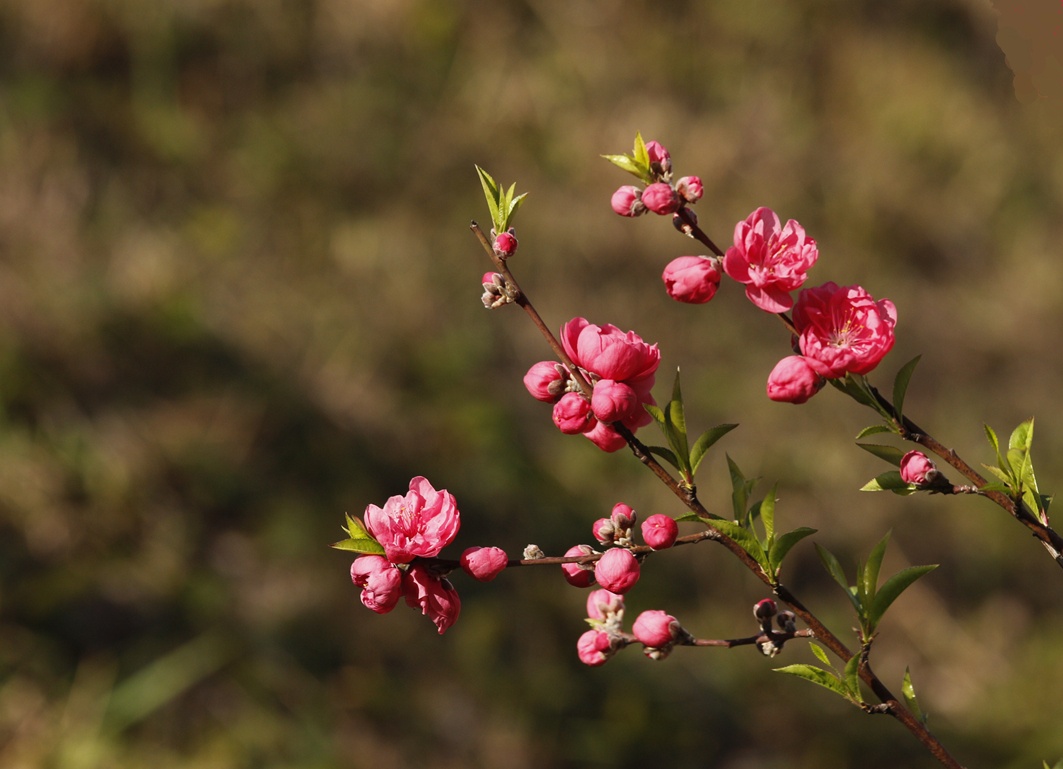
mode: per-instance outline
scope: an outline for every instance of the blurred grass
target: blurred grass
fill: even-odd
[[[680,651],[658,666],[629,653],[592,672],[575,661],[584,600],[552,573],[506,574],[489,587],[460,580],[464,615],[445,637],[405,607],[381,618],[360,607],[342,555],[326,549],[344,520],[423,474],[456,494],[465,519],[460,545],[496,543],[514,554],[532,539],[552,553],[587,538],[587,525],[621,498],[643,513],[677,510],[632,460],[559,435],[518,380],[547,350],[516,312],[484,313],[477,296],[484,262],[466,224],[485,215],[473,163],[531,193],[518,221],[522,247],[513,267],[552,326],[578,315],[632,329],[663,347],[662,384],[681,365],[692,424],[743,423],[722,445],[749,474],[780,480],[780,523],[820,527],[818,539],[851,563],[892,527],[888,569],[927,561],[944,565],[897,603],[876,646],[877,670],[893,684],[909,664],[936,733],[970,766],[1027,767],[1063,754],[1051,683],[1063,673],[1055,569],[1018,526],[978,500],[899,499],[854,491],[881,468],[850,443],[868,417],[829,391],[799,409],[766,403],[762,381],[786,345],[775,322],[752,311],[733,285],[705,308],[669,304],[657,285],[663,264],[689,247],[662,221],[618,221],[606,201],[623,178],[597,155],[627,149],[636,130],[669,146],[679,170],[705,179],[700,221],[719,243],[758,204],[802,221],[822,246],[815,279],[862,284],[900,307],[899,341],[881,377],[924,352],[908,401],[911,415],[972,460],[986,459],[981,422],[1003,431],[1036,413],[1038,470],[1044,488],[1063,475],[1063,417],[1057,408],[1063,305],[1063,154],[1057,124],[1016,101],[989,5],[978,2],[701,2],[360,0],[262,1],[3,0],[0,10],[0,765],[15,767],[387,767],[562,766],[878,767],[931,764],[888,719],[865,719],[798,682],[781,681],[753,654]],[[719,553],[703,548],[651,561],[630,608],[664,607],[705,637],[742,633],[759,587]],[[797,550],[787,580],[836,627],[852,622],[809,548]],[[706,461],[701,496],[715,509],[729,504],[720,454]]]

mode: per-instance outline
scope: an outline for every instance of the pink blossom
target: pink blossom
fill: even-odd
[[[640,566],[633,554],[626,548],[615,547],[606,551],[601,557],[594,568],[594,575],[599,585],[612,592],[622,595],[632,588],[639,578],[640,574]]]
[[[581,635],[577,642],[577,652],[580,660],[585,664],[592,667],[599,666],[603,664],[614,655],[617,649],[613,639],[607,632],[599,630],[588,630]]]
[[[605,452],[614,452],[624,448],[627,444],[627,440],[616,431],[616,430],[605,423],[595,420],[594,426],[583,435]]]
[[[649,610],[641,613],[636,619],[632,628],[632,633],[644,646],[659,649],[671,647],[679,636],[681,627],[676,618],[660,610]]]
[[[556,426],[565,434],[575,434],[584,433],[594,426],[595,422],[592,415],[590,403],[579,393],[570,392],[563,395],[554,406],[552,417]]]
[[[681,201],[675,190],[668,183],[658,182],[648,185],[642,192],[641,200],[644,207],[657,214],[664,215],[674,213],[680,206]]]
[[[926,455],[919,451],[913,450],[905,454],[900,461],[900,477],[906,483],[918,485],[923,485],[934,480],[940,474],[935,465]]]
[[[583,588],[593,583],[595,577],[594,566],[590,564],[574,563],[565,563],[561,565],[566,580],[573,586]],[[596,552],[588,545],[577,545],[568,549],[565,553],[565,557],[573,557],[591,555]]]
[[[409,492],[404,496],[394,496],[388,499],[383,508],[370,504],[365,511],[366,528],[384,548],[387,559],[396,564],[408,563],[416,557],[434,557],[455,538],[460,526],[460,515],[453,496],[445,490],[436,490],[425,478],[418,476],[410,481]]]
[[[392,563],[377,554],[358,557],[351,566],[351,578],[355,585],[362,588],[361,601],[366,607],[379,614],[390,612],[397,604],[402,594],[402,572]]]
[[[622,596],[605,589],[597,589],[590,592],[587,599],[587,615],[590,619],[606,621],[622,613],[624,609],[624,600]]]
[[[671,169],[671,163],[670,154],[667,149],[654,139],[645,143],[646,152],[652,168],[655,163],[662,173],[668,173]]]
[[[439,634],[443,634],[458,618],[461,606],[459,596],[448,579],[433,576],[424,565],[417,563],[408,570],[403,580],[403,586],[407,605],[414,608],[421,608],[423,614],[433,621],[437,627]]]
[[[533,365],[523,379],[526,388],[533,397],[543,402],[554,403],[559,399],[564,392],[566,374],[562,365],[552,361],[543,361]]]
[[[517,239],[512,230],[498,234],[495,238],[493,246],[493,250],[497,256],[504,259],[513,255],[517,249],[518,245]]]
[[[478,581],[487,582],[492,580],[507,566],[508,558],[505,552],[497,547],[470,547],[463,552],[460,559],[460,563],[463,570]]]
[[[727,250],[723,263],[725,272],[736,281],[746,285],[746,295],[753,304],[766,311],[776,313],[788,311],[794,304],[789,292],[800,287],[807,278],[807,271],[816,263],[818,251],[814,240],[807,237],[804,228],[794,220],[790,220],[782,227],[778,217],[772,210],[762,207],[757,209],[745,220],[737,224],[734,233],[734,245]]]
[[[681,256],[671,261],[663,271],[662,278],[669,296],[675,300],[686,303],[699,304],[708,302],[713,298],[720,284],[721,278],[718,259],[698,256]]]
[[[646,212],[646,208],[641,199],[642,193],[641,189],[632,185],[623,185],[615,191],[611,199],[611,207],[617,214],[627,217],[636,217]]]
[[[694,203],[701,199],[703,195],[703,184],[700,178],[696,176],[686,176],[680,178],[676,183],[676,190],[679,196],[689,203]]]
[[[843,376],[847,373],[862,375],[871,371],[894,345],[894,329],[897,317],[894,305],[888,300],[875,300],[860,286],[840,287],[831,281],[821,286],[802,291],[794,308],[793,319],[798,333],[801,352],[807,357],[817,360],[826,367],[825,376],[831,378]]]
[[[800,404],[805,402],[822,389],[826,381],[827,368],[816,360],[802,356],[792,355],[780,360],[769,375],[767,386],[767,395],[772,401]]]
[[[589,323],[585,318],[574,318],[561,329],[561,342],[566,352],[578,366],[592,373],[597,379],[608,379],[625,382],[635,388],[641,398],[648,396],[660,359],[660,353],[656,344],[648,345],[634,332],[623,332],[611,323],[600,326]],[[642,424],[647,423],[651,418],[647,414]]]
[[[678,525],[672,517],[662,514],[655,514],[648,517],[643,523],[641,527],[642,536],[647,545],[654,550],[660,550],[669,548],[673,546],[678,534]]]

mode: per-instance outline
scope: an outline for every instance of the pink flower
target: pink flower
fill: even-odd
[[[905,454],[900,461],[900,477],[906,483],[918,485],[923,485],[936,479],[940,474],[935,465],[926,455],[921,452],[914,450]]]
[[[533,397],[543,402],[554,403],[560,398],[564,391],[567,373],[562,365],[552,361],[543,361],[533,365],[523,379],[526,388]]]
[[[655,514],[648,517],[641,526],[642,536],[647,545],[654,550],[660,550],[669,548],[673,546],[678,535],[678,525],[674,519],[664,514]]]
[[[641,199],[642,193],[641,189],[632,185],[624,185],[615,191],[611,199],[611,207],[617,214],[627,217],[636,217],[646,212],[646,208]]]
[[[439,634],[443,634],[458,618],[461,606],[459,596],[448,579],[433,577],[424,565],[418,563],[413,565],[407,572],[403,580],[406,604],[414,608],[420,607],[423,614],[433,621],[437,627]]]
[[[594,581],[595,574],[593,565],[589,564],[565,563],[561,565],[566,580],[573,586],[582,588],[587,587]],[[588,545],[576,545],[566,550],[565,557],[573,557],[591,555],[596,552]]]
[[[478,581],[487,582],[492,580],[507,566],[508,558],[505,552],[497,547],[470,547],[463,552],[460,559],[460,563],[463,570]]]
[[[635,621],[632,628],[632,633],[644,646],[657,649],[664,649],[672,646],[680,634],[680,625],[676,618],[660,610],[649,610],[641,613]]]
[[[595,425],[590,404],[580,393],[570,392],[563,395],[554,406],[552,417],[556,426],[565,434],[577,434],[586,432]]]
[[[351,566],[351,578],[355,585],[362,588],[361,601],[366,607],[379,614],[390,612],[397,604],[402,594],[402,572],[392,563],[377,554],[358,557]]]
[[[641,201],[645,207],[656,214],[663,215],[674,213],[680,206],[681,201],[675,190],[668,183],[658,182],[648,185],[642,192]]]
[[[676,190],[679,196],[687,202],[692,204],[702,198],[703,194],[703,184],[700,178],[696,176],[686,176],[680,178],[676,183]]]
[[[622,436],[614,429],[605,423],[594,421],[596,422],[592,428],[583,434],[593,443],[605,452],[614,452],[624,448],[627,444],[626,439]]]
[[[610,324],[599,326],[589,323],[585,318],[574,318],[561,329],[561,342],[566,352],[577,365],[593,374],[598,379],[607,379],[626,382],[634,388],[641,398],[647,397],[653,382],[660,359],[660,353],[656,345],[648,345],[634,332],[624,332]],[[647,414],[640,424],[647,424],[651,417]]]
[[[673,260],[665,267],[662,278],[669,296],[677,301],[695,304],[706,303],[713,298],[720,284],[719,259],[696,256],[682,256]]]
[[[840,287],[831,281],[821,286],[802,291],[794,308],[793,319],[798,332],[801,352],[807,357],[822,363],[826,369],[824,376],[831,378],[840,377],[848,373],[862,375],[871,371],[893,346],[896,309],[890,300],[876,301],[860,286]]]
[[[383,508],[370,504],[365,511],[366,528],[384,548],[387,559],[396,564],[408,563],[416,557],[434,557],[455,538],[460,526],[460,515],[453,496],[445,490],[436,491],[425,478],[418,476],[410,481],[409,491],[404,497],[396,495],[388,499]]]
[[[594,576],[600,586],[614,593],[623,594],[630,590],[638,580],[640,575],[640,567],[638,561],[628,549],[616,547],[608,550],[602,555],[594,568]]]
[[[593,667],[602,665],[615,654],[617,648],[612,637],[606,632],[598,630],[588,630],[581,635],[577,642],[577,651],[579,658],[584,664]]]
[[[767,395],[772,401],[800,404],[806,402],[824,386],[827,368],[816,360],[802,356],[794,355],[781,359],[770,373],[767,384]]]
[[[621,614],[624,610],[624,597],[604,589],[598,589],[588,593],[587,604],[587,616],[591,619],[603,621],[607,621]]]
[[[807,237],[804,229],[795,220],[788,220],[784,227],[775,213],[766,207],[757,208],[746,220],[735,225],[734,246],[727,250],[723,263],[725,272],[736,281],[746,285],[746,295],[754,305],[766,311],[776,313],[788,311],[794,304],[789,292],[800,287],[807,278],[807,271],[816,263],[818,252],[815,241]]]
[[[518,245],[517,239],[511,229],[496,236],[494,241],[493,248],[496,255],[503,259],[507,258],[513,255],[517,249]]]

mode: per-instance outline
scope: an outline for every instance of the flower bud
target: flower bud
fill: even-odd
[[[632,633],[644,646],[659,649],[664,649],[672,646],[679,636],[681,626],[676,618],[660,610],[649,610],[641,613],[636,619],[632,628]]]
[[[590,403],[580,394],[574,392],[570,392],[563,395],[554,406],[553,415],[553,420],[556,426],[565,434],[577,434],[585,432],[593,426],[591,421],[592,416]]]
[[[660,550],[672,547],[678,535],[678,525],[674,519],[664,514],[655,514],[648,517],[643,523],[641,527],[642,536],[647,545],[654,550]]]
[[[776,602],[770,598],[766,598],[756,603],[753,610],[754,617],[760,622],[769,621],[775,616],[778,610]]]
[[[494,241],[493,248],[495,255],[502,259],[506,259],[514,254],[518,246],[518,242],[512,227],[511,229],[496,236]]]
[[[496,547],[470,547],[463,552],[460,559],[460,563],[463,570],[478,581],[487,582],[492,580],[506,567],[508,560],[506,553],[501,549]]]
[[[606,518],[600,518],[592,525],[592,532],[596,540],[603,545],[610,545],[614,543],[616,538],[616,529],[612,521]]]
[[[598,583],[604,588],[621,595],[631,589],[638,580],[640,575],[640,567],[638,561],[628,549],[616,547],[606,551],[601,557],[594,568],[594,576]]]
[[[577,652],[580,660],[585,664],[592,667],[601,665],[614,655],[618,648],[613,639],[608,633],[598,630],[588,630],[581,635],[577,642]]]
[[[796,632],[796,615],[791,611],[786,610],[779,613],[776,617],[776,622],[780,629],[784,632],[792,634]]]
[[[624,610],[624,601],[623,597],[605,589],[597,589],[590,592],[587,599],[587,617],[594,620],[607,621],[621,615]]]
[[[357,558],[351,565],[351,577],[354,584],[362,588],[361,601],[366,607],[379,614],[390,612],[397,604],[402,595],[402,573],[395,565],[379,555],[368,555]]]
[[[609,379],[601,379],[594,385],[591,401],[591,409],[598,420],[607,423],[617,422],[627,418],[639,408],[639,398],[634,389],[629,385]]]
[[[652,140],[645,144],[647,155],[650,162],[651,169],[658,175],[666,175],[671,173],[672,165],[669,151],[656,141]]]
[[[663,215],[674,213],[680,207],[680,200],[675,191],[669,184],[659,182],[647,186],[642,193],[642,202],[645,207],[656,214]]]
[[[679,196],[689,203],[694,203],[703,197],[703,184],[699,177],[695,176],[686,176],[680,178],[676,183],[676,190]]]
[[[595,579],[595,568],[594,564],[566,563],[561,566],[566,580],[575,587],[588,587]],[[591,555],[597,552],[588,545],[576,545],[566,551],[565,557],[571,557]]]
[[[637,514],[629,505],[622,503],[616,503],[612,509],[610,519],[618,530],[629,530],[635,523],[637,519]]]
[[[528,371],[523,380],[525,387],[533,397],[542,402],[556,403],[564,392],[567,376],[567,372],[562,365],[552,361],[542,361],[533,365]]]
[[[617,214],[627,217],[636,217],[644,213],[646,209],[641,199],[642,192],[639,188],[632,185],[625,185],[617,189],[614,193],[611,199],[611,207]]]
[[[673,260],[665,267],[662,278],[669,296],[675,300],[686,303],[706,303],[713,298],[721,282],[721,276],[718,259],[698,256],[682,256]]]
[[[798,355],[794,355],[781,359],[770,373],[767,384],[767,396],[774,401],[801,404],[807,401],[823,387],[826,381],[823,374],[826,373],[826,368],[816,360]]]
[[[932,482],[941,476],[934,463],[926,455],[919,451],[913,450],[905,454],[900,461],[900,471],[901,479],[906,483],[917,485],[924,485]]]

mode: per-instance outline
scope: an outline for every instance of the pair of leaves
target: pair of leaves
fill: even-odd
[[[1039,492],[1032,462],[1031,452],[1034,426],[1034,422],[1032,418],[1017,426],[1010,436],[1006,453],[1002,453],[996,433],[986,424],[985,431],[990,444],[994,449],[998,462],[997,466],[982,465],[999,479],[1001,483],[991,483],[984,487],[982,491],[1002,491],[1016,500],[1021,499],[1043,524],[1048,525],[1048,509],[1051,499],[1051,495],[1044,495]]]
[[[908,567],[890,577],[879,587],[878,582],[881,565],[890,536],[888,532],[872,550],[866,562],[858,566],[855,586],[850,584],[837,558],[817,543],[816,549],[824,566],[835,581],[842,587],[856,611],[864,643],[869,643],[886,611],[903,592],[922,576],[935,569],[938,565],[929,565]]]
[[[827,669],[807,664],[795,664],[775,669],[775,672],[783,672],[809,681],[825,688],[841,696],[852,703],[862,707],[864,703],[859,686],[859,655],[854,655],[847,663],[843,671],[839,672],[831,663],[825,651],[817,643],[810,642],[810,648],[819,661],[828,667]]]
[[[684,485],[689,489],[695,489],[694,475],[709,448],[726,434],[735,428],[738,424],[724,424],[711,428],[698,437],[692,447],[689,442],[680,382],[680,375],[677,369],[671,400],[662,408],[647,403],[644,407],[661,429],[668,446],[648,446],[648,450],[670,464],[679,471]]]
[[[647,185],[657,181],[650,166],[650,159],[644,142],[640,133],[636,133],[632,155],[603,155],[601,156],[623,170],[635,176],[642,182]]]
[[[906,393],[915,369],[921,357],[917,355],[900,369],[894,378],[892,412],[876,398],[865,378],[861,377],[863,387],[861,391],[870,401],[857,399],[879,412],[884,418],[884,423],[866,427],[857,436],[857,441],[870,435],[888,432],[899,434],[903,425],[903,409]],[[918,490],[916,485],[907,483],[901,479],[899,471],[894,470],[880,474],[863,486],[861,491],[889,491],[904,496],[909,495]],[[856,443],[859,447],[897,467],[905,453],[899,449],[888,445]]]
[[[515,183],[505,190],[483,169],[477,165],[476,169],[480,179],[491,215],[492,227],[497,235],[507,231],[516,212],[527,195],[526,192],[514,198]]]
[[[367,530],[359,519],[346,514],[346,526],[342,528],[348,535],[347,539],[339,541],[330,545],[332,548],[364,554],[377,555],[385,555],[385,550]]]
[[[922,356],[917,356],[903,365],[895,376],[893,386],[893,404],[884,401],[863,375],[846,374],[843,378],[829,380],[832,385],[858,402],[876,411],[883,419],[882,423],[870,426],[861,431],[857,438],[884,432],[900,433],[903,423],[903,408],[907,391],[916,367]]]

